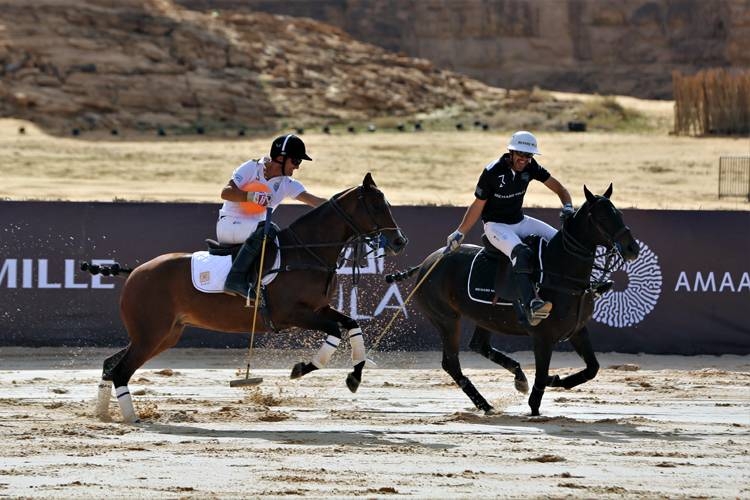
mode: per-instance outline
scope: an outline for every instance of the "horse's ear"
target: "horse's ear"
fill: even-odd
[[[584,184],[584,193],[586,198],[589,203],[594,203],[596,199],[594,195],[590,192],[586,186]]]
[[[362,185],[366,188],[375,188],[377,187],[371,175],[372,174],[368,172],[364,177]]]
[[[603,195],[603,197],[609,199],[612,194],[613,190],[613,185],[611,182],[608,188]]]

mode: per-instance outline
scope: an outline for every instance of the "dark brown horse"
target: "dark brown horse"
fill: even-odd
[[[478,325],[470,344],[472,349],[514,373],[518,391],[527,392],[528,383],[519,363],[490,346],[490,332],[514,335],[528,335],[532,337],[536,368],[535,378],[529,401],[532,415],[538,415],[542,397],[547,386],[571,388],[592,379],[596,375],[599,366],[585,325],[592,316],[595,291],[590,282],[597,246],[604,246],[627,260],[635,259],[640,250],[622,216],[609,199],[613,190],[611,184],[603,196],[595,196],[584,187],[586,201],[549,243],[542,259],[543,279],[540,285],[540,297],[553,303],[551,315],[537,326],[522,325],[512,303],[499,304],[477,302],[470,297],[468,288],[470,270],[475,257],[483,248],[473,245],[463,245],[454,253],[446,254],[441,250],[434,252],[419,265],[404,272],[387,276],[388,281],[404,279],[418,271],[420,278],[433,269],[414,294],[421,308],[441,335],[443,346],[442,367],[462,389],[478,409],[489,412],[493,409],[468,378],[462,374],[458,356],[461,332],[459,321],[462,316],[472,319]],[[586,368],[567,377],[549,376],[551,354],[555,343],[568,339],[586,364]],[[502,297],[512,297],[512,282],[506,279]],[[501,253],[496,265],[509,267],[509,260]]]
[[[278,234],[282,270],[267,287],[268,317],[258,323],[257,331],[268,331],[266,322],[278,330],[294,327],[325,332],[327,337],[319,353],[309,363],[297,363],[292,372],[292,377],[297,378],[325,365],[341,339],[342,328],[348,331],[351,344],[354,369],[347,378],[347,384],[353,393],[359,385],[365,360],[361,329],[354,319],[331,307],[337,261],[344,246],[353,240],[380,236],[385,242],[386,250],[392,254],[400,252],[408,242],[391,215],[389,204],[368,172],[360,186],[344,191],[299,218]],[[138,421],[127,386],[132,374],[147,361],[178,342],[186,325],[232,333],[247,333],[250,328],[250,315],[243,299],[221,293],[207,294],[194,289],[191,278],[191,253],[172,253],[159,256],[135,268],[128,276],[121,293],[120,305],[121,317],[130,339],[130,345],[104,360],[97,412],[102,416],[106,415],[111,389],[114,385],[124,420],[130,422]]]

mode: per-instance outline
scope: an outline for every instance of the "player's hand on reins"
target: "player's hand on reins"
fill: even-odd
[[[571,216],[575,213],[575,210],[571,203],[567,203],[565,204],[564,204],[559,214],[561,225],[564,225],[565,221]]]

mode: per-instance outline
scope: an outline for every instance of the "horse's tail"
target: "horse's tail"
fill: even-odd
[[[127,276],[134,270],[130,268],[121,266],[120,264],[116,262],[110,265],[97,265],[83,260],[80,264],[80,271],[87,271],[93,275],[100,274],[104,276],[116,276],[120,275]]]
[[[410,277],[418,271],[421,267],[421,265],[417,265],[408,269],[404,271],[386,275],[385,279],[387,283],[392,283],[395,281],[402,281]]]

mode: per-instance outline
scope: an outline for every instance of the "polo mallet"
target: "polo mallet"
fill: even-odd
[[[376,349],[384,335],[385,335],[400,313],[407,305],[414,294],[425,281],[436,267],[440,263],[444,256],[450,253],[450,247],[446,246],[446,248],[429,268],[408,295],[402,307],[398,308],[391,319],[374,341],[367,353],[367,357],[370,353]]]
[[[255,297],[253,308],[253,316],[251,330],[251,336],[249,344],[247,359],[245,379],[237,379],[230,381],[230,387],[254,386],[259,384],[263,381],[263,377],[249,377],[250,365],[252,354],[256,324],[258,307],[260,300],[260,296],[266,244],[271,225],[271,221],[272,207],[267,207],[261,251]],[[249,295],[246,304],[249,308]]]

